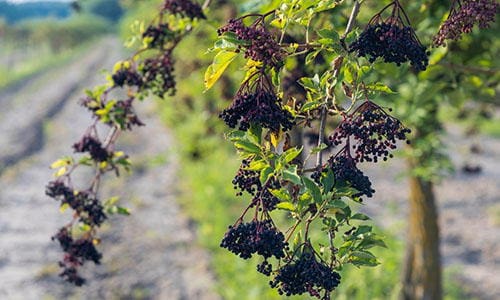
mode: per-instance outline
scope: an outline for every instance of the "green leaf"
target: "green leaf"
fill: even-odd
[[[90,225],[84,223],[80,223],[77,225],[79,225],[78,227],[81,232],[88,232],[92,229]]]
[[[321,191],[319,187],[317,186],[315,182],[310,179],[306,177],[302,177],[302,180],[307,190],[310,191],[311,195],[313,196],[314,202],[319,203],[323,202],[322,201]]]
[[[328,145],[324,144],[326,143],[321,143],[321,145],[319,146],[317,146],[311,149],[310,152],[311,154],[315,154],[320,152],[326,149],[327,147],[328,149]]]
[[[252,124],[248,130],[246,134],[249,140],[255,144],[261,145],[262,130],[262,127],[258,125]]]
[[[331,39],[335,41],[341,40],[338,34],[335,30],[329,29],[322,29],[318,31],[318,34],[323,38]]]
[[[296,210],[294,204],[290,202],[281,202],[276,205],[277,208],[280,209],[294,212]]]
[[[259,171],[259,172],[268,166],[269,166],[266,161],[262,160],[254,160],[256,161],[251,161],[248,168],[245,169],[249,170],[254,171]]]
[[[129,209],[127,208],[117,206],[116,209],[117,207],[116,213],[123,215],[130,215],[131,213]]]
[[[272,174],[273,174],[274,171],[272,167],[269,166],[261,171],[260,176],[259,178],[262,185],[264,185]]]
[[[303,148],[304,147],[298,148],[296,148],[294,147],[289,149],[283,154],[284,158],[284,162],[287,163],[291,162],[294,159],[302,152]]]
[[[370,260],[371,259],[376,259],[376,257],[371,253],[367,251],[353,251],[351,254],[351,256],[358,257],[358,258]]]
[[[301,184],[300,176],[297,173],[297,166],[294,165],[283,171],[283,179],[298,185]]]
[[[311,110],[315,109],[321,106],[322,101],[316,100],[318,101],[310,101],[306,103],[301,107],[300,111],[303,112],[307,112]]]
[[[372,231],[372,227],[367,225],[362,225],[360,226],[359,226],[353,235],[356,236],[363,234],[368,233]]]
[[[205,73],[205,88],[206,90],[210,89],[221,76],[229,65],[234,59],[236,57],[237,53],[231,51],[221,50],[214,58],[213,62],[207,69]]]
[[[374,83],[366,85],[366,89],[377,92],[381,92],[389,94],[395,94],[395,92],[386,85],[382,83],[378,82],[376,83]]]
[[[371,219],[366,215],[361,213],[357,213],[353,215],[352,214],[351,219],[356,220],[367,220]]]
[[[322,181],[321,181],[324,188],[324,191],[331,191],[335,183],[334,175],[333,171],[329,168],[327,172],[325,177],[323,177]]]
[[[387,248],[387,246],[383,240],[382,239],[370,236],[366,236],[368,237],[363,238],[361,242],[359,243],[358,248],[361,249],[369,249],[376,246]]]
[[[322,50],[321,48],[316,50],[312,52],[308,53],[305,59],[305,64],[307,65],[314,61],[317,56]]]
[[[235,147],[239,150],[249,153],[253,153],[257,154],[261,152],[260,146],[250,142],[246,140],[238,140],[234,142]]]
[[[273,195],[281,200],[286,202],[291,200],[292,199],[290,195],[286,189],[282,189],[276,190],[278,189],[272,189],[274,190],[269,189],[269,192]]]

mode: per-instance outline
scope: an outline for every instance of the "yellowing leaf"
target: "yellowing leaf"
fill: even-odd
[[[64,175],[66,173],[67,169],[66,167],[62,167],[57,171],[56,171],[54,175],[55,177],[59,177]]]
[[[69,208],[69,204],[67,203],[65,203],[61,205],[59,209],[60,212],[63,213]]]
[[[52,169],[60,168],[66,166],[70,165],[73,162],[71,158],[61,158],[51,164],[50,167]]]
[[[280,131],[276,133],[275,132],[271,133],[271,143],[275,149],[276,148],[277,148],[281,140],[283,135],[281,129],[280,130]]]
[[[221,76],[229,65],[234,59],[238,53],[222,50],[215,56],[213,62],[207,69],[205,73],[205,79],[204,77],[205,86],[206,90],[209,90]]]

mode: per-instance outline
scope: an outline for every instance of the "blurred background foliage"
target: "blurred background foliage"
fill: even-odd
[[[233,223],[246,203],[236,198],[231,181],[239,165],[238,156],[223,136],[225,126],[217,117],[219,111],[228,105],[244,74],[234,63],[217,86],[204,93],[203,74],[213,57],[206,52],[216,38],[216,31],[227,19],[251,11],[268,10],[280,1],[228,0],[213,1],[207,14],[209,18],[181,43],[176,50],[177,95],[158,102],[162,116],[177,138],[177,154],[180,158],[182,167],[179,173],[182,191],[180,201],[186,213],[197,222],[199,243],[212,254],[212,266],[218,282],[217,291],[226,299],[278,299],[282,298],[268,286],[268,279],[254,270],[255,264],[240,259],[218,246],[228,225]],[[443,121],[458,123],[467,128],[499,136],[500,121],[491,114],[492,107],[500,105],[498,97],[500,39],[496,37],[498,21],[494,28],[479,31],[476,27],[472,34],[446,48],[434,50],[428,70],[417,74],[406,67],[399,68],[379,62],[375,64],[374,80],[381,80],[395,90],[396,94],[375,99],[393,108],[405,124],[413,128],[427,128],[424,139],[406,154],[412,156],[430,151],[432,159],[414,172],[429,178],[437,178],[449,167],[438,133]],[[19,6],[0,1],[0,88],[28,78],[32,74],[72,59],[90,47],[96,38],[119,36],[124,41],[130,37],[131,27],[136,20],[148,22],[156,13],[160,0],[82,0],[76,5],[69,3],[27,3]],[[342,283],[336,292],[335,299],[396,299],[400,289],[400,275],[404,253],[404,243],[395,237],[399,228],[379,230],[386,238],[388,249],[376,250],[382,265],[360,270],[353,267],[342,270]],[[428,45],[449,7],[449,1],[428,0],[424,1],[402,1],[422,43]],[[454,279],[458,269],[445,270],[444,290],[446,299],[464,299],[467,291]],[[327,19],[333,28],[344,28],[350,12],[351,1],[344,1],[349,5],[340,5]],[[387,1],[364,1],[358,22],[362,27]],[[328,57],[320,64],[307,67],[308,73],[328,66]],[[34,15],[48,18],[32,20]]]
[[[8,2],[0,2],[0,88],[26,78],[32,75],[65,63],[74,58],[92,44],[97,38],[115,33],[119,21],[124,12],[119,0],[86,0],[79,2],[30,2],[15,4]]]

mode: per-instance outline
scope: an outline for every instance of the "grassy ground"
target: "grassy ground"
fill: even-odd
[[[91,46],[92,42],[89,41],[76,48],[68,49],[61,52],[56,55],[51,52],[47,47],[41,47],[38,50],[36,55],[28,55],[26,59],[15,63],[14,65],[8,67],[5,65],[0,65],[0,89],[4,88],[15,83],[25,79],[35,74],[66,64],[73,59],[87,50]],[[0,55],[10,55],[16,49],[6,49],[5,47],[0,50]]]

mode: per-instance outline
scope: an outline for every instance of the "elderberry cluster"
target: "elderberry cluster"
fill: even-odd
[[[148,43],[150,47],[155,48],[163,48],[164,45],[173,38],[175,37],[175,33],[170,29],[168,24],[164,23],[157,26],[150,25],[145,31],[142,35],[143,39],[148,39]]]
[[[356,41],[351,44],[349,48],[350,52],[357,52],[359,56],[368,57],[369,62],[373,62],[379,57],[388,63],[396,63],[398,66],[405,62],[409,61],[413,67],[418,70],[425,70],[428,64],[428,56],[425,47],[420,44],[413,30],[410,26],[402,26],[398,24],[390,23],[382,23],[378,24],[368,25]]]
[[[386,160],[393,155],[388,151],[395,149],[397,140],[407,140],[406,135],[411,131],[405,128],[399,120],[386,113],[381,107],[370,101],[366,101],[361,105],[350,115],[346,116],[329,138],[330,142],[335,145],[342,144],[345,140],[349,144],[351,143],[350,138],[352,137],[355,144],[351,147],[355,150],[354,160],[357,162],[377,162],[379,158]]]
[[[278,270],[276,275],[270,283],[271,287],[277,288],[279,293],[287,296],[300,295],[306,293],[313,297],[321,298],[321,292],[324,291],[323,299],[329,299],[329,295],[338,285],[341,279],[340,275],[323,262],[317,260],[314,253],[304,252],[297,258],[292,260]]]
[[[244,49],[245,58],[249,58],[255,61],[261,62],[265,65],[276,67],[280,66],[284,56],[284,53],[274,36],[266,28],[263,23],[263,16],[260,16],[260,18],[250,26],[246,26],[241,18],[228,20],[229,23],[217,30],[220,36],[226,32],[231,32],[235,34],[239,40],[244,41],[245,45],[239,45],[238,49]]]
[[[278,189],[281,187],[277,181],[272,182],[268,183],[266,187],[261,189],[259,193],[252,201],[252,206],[255,205],[259,204],[261,205],[261,209],[267,212],[272,211],[277,208],[276,207],[279,202],[280,204],[280,199],[273,195],[269,190],[270,189]]]
[[[470,0],[466,1],[454,0],[448,18],[440,27],[439,31],[433,39],[434,46],[441,46],[445,45],[445,40],[453,40],[455,41],[460,39],[462,34],[466,34],[471,32],[474,25],[477,24],[482,29],[490,27],[490,23],[494,22],[496,13],[498,12],[498,3],[494,0]]]
[[[347,155],[338,155],[329,159],[328,164],[333,172],[336,184],[341,183],[348,183],[352,187],[358,191],[358,193],[354,194],[353,197],[360,197],[365,194],[368,197],[372,197],[375,191],[372,187],[371,181],[370,181],[368,176],[364,175],[362,171],[357,168],[356,164],[352,158]]]
[[[262,220],[264,221],[253,220],[252,222],[246,223],[240,223],[235,227],[230,225],[220,245],[223,248],[225,248],[244,259],[250,259],[254,253],[262,256],[266,259],[273,256],[278,259],[285,258],[285,253],[284,251],[287,246],[284,235],[275,228],[271,220]]]
[[[256,191],[260,191],[262,189],[259,177],[259,172],[247,169],[250,164],[250,160],[244,159],[240,167],[232,182],[235,190],[239,190],[236,196],[241,196],[244,190],[245,191],[252,195],[255,195]]]
[[[165,0],[163,6],[163,10],[168,11],[173,14],[178,14],[185,17],[192,19],[198,18],[199,19],[206,19],[205,15],[203,14],[201,6],[189,0]]]
[[[75,240],[67,227],[62,227],[55,236],[52,237],[52,240],[57,240],[65,253],[63,260],[58,263],[63,268],[63,272],[59,275],[65,279],[65,280],[78,286],[85,284],[85,279],[78,275],[77,267],[83,265],[85,261],[92,261],[96,264],[100,264],[102,256],[97,250],[92,240],[83,237]]]
[[[276,132],[283,128],[283,130],[290,130],[294,124],[292,114],[283,108],[278,97],[271,89],[268,85],[266,75],[261,75],[254,85],[255,89],[251,90],[247,83],[243,84],[234,98],[230,107],[222,111],[219,116],[229,127],[234,128],[238,126],[240,130],[246,131],[253,124],[257,124],[272,131]]]
[[[50,181],[46,188],[46,195],[61,202],[61,205],[67,204],[76,212],[81,222],[91,226],[99,226],[104,222],[107,217],[104,211],[104,209],[99,200],[91,196],[88,192],[82,191],[76,191],[66,185],[60,181]]]
[[[107,161],[111,155],[104,147],[103,149],[101,142],[93,136],[87,134],[82,137],[82,139],[73,145],[75,152],[89,152],[92,159],[99,162]]]
[[[125,85],[130,86],[142,87],[143,81],[141,75],[135,70],[131,68],[121,68],[115,72],[112,76],[112,80],[113,80],[115,86],[122,87]]]
[[[153,94],[162,97],[166,94],[173,96],[176,91],[176,85],[175,78],[173,74],[174,68],[174,61],[172,57],[172,50],[165,50],[162,54],[156,57],[146,59],[141,66],[141,70],[143,74],[144,88],[151,90]]]
[[[405,12],[397,0],[396,0],[374,16],[359,37],[349,47],[349,52],[357,52],[358,56],[367,57],[370,62],[374,62],[379,57],[388,63],[396,63],[398,66],[406,62],[410,62],[413,67],[418,70],[425,70],[428,64],[428,53],[425,48],[420,42],[409,22]],[[380,15],[392,5],[393,9],[391,16],[384,20]],[[403,21],[401,14],[406,18]]]

